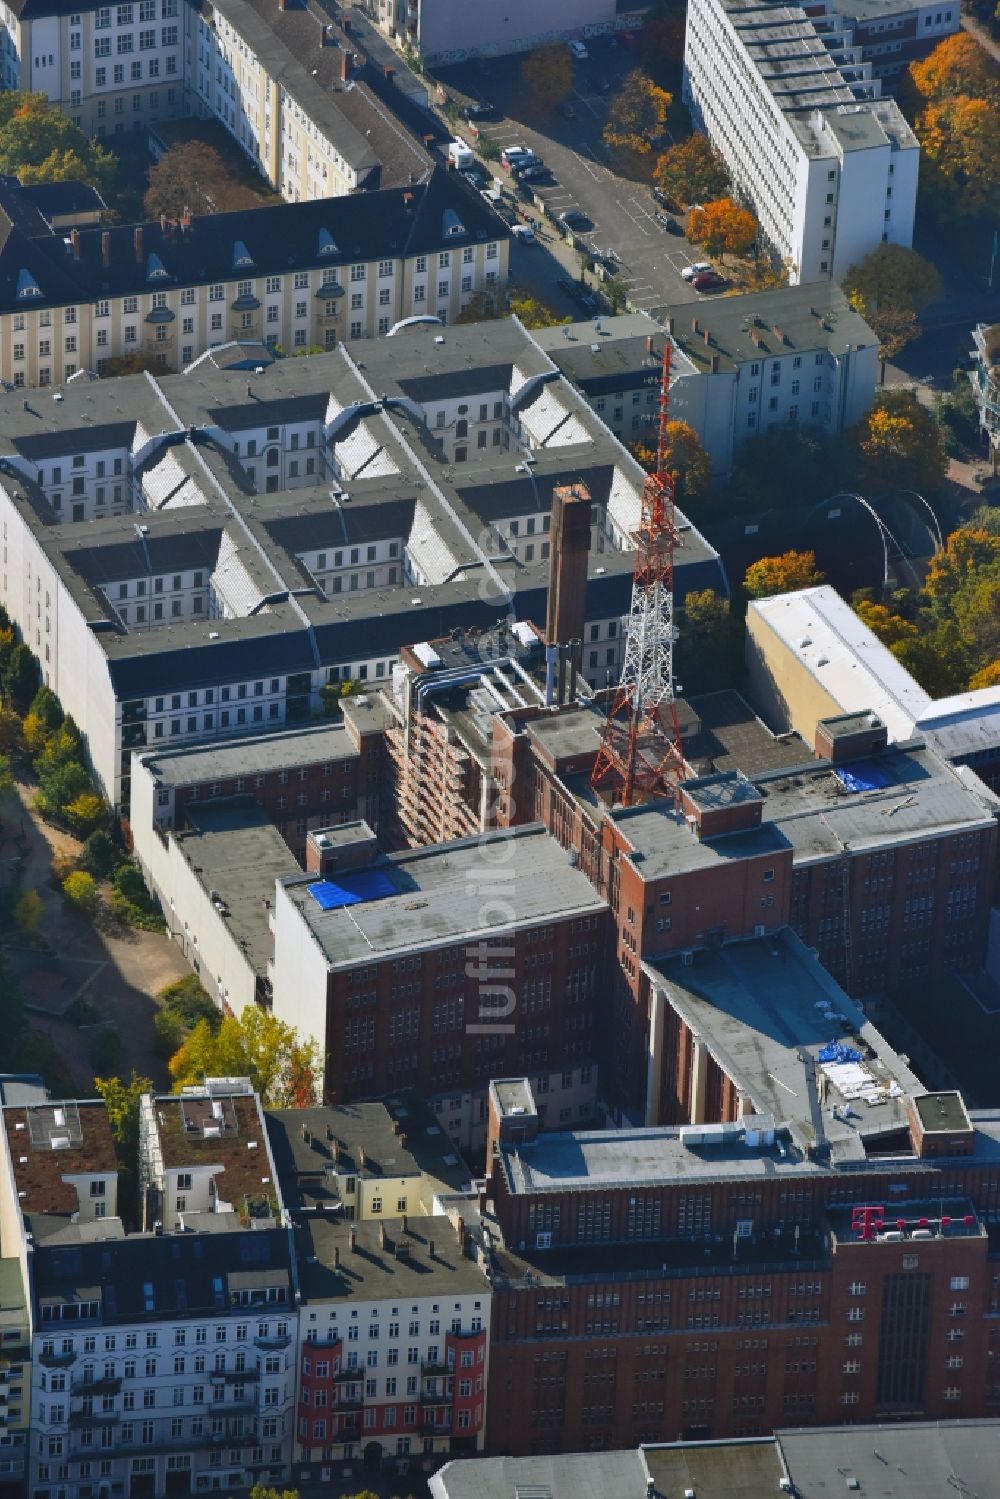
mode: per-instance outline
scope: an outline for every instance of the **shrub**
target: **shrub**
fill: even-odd
[[[25,934],[30,935],[36,931],[39,922],[43,913],[43,903],[37,891],[32,888],[23,892],[16,902],[13,911],[14,920],[19,929]]]
[[[157,996],[167,1010],[176,1015],[184,1026],[191,1028],[201,1020],[206,1018],[214,1027],[221,1018],[221,1013],[194,973],[164,987]]]
[[[116,849],[109,835],[103,829],[96,829],[85,839],[80,858],[80,865],[97,879],[109,877],[114,869],[117,861]]]
[[[153,1019],[154,1047],[156,1054],[166,1060],[178,1050],[186,1038],[186,1026],[180,1016],[172,1010],[165,1008],[156,1012]]]
[[[63,882],[62,889],[67,899],[75,906],[88,914],[92,914],[96,908],[98,899],[98,892],[96,883],[90,874],[81,869],[69,875]]]

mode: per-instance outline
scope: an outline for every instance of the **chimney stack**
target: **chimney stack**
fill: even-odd
[[[711,355],[711,374],[718,374],[720,370],[720,356],[716,354]]]
[[[460,1247],[464,1244],[465,1226],[465,1221],[463,1217],[459,1216],[456,1221],[457,1240]]]
[[[665,318],[665,328],[668,335],[672,336],[674,332],[674,317],[672,313]]]
[[[645,340],[646,354],[648,356],[652,356],[654,352],[654,340],[652,335],[647,335]]]
[[[101,251],[102,267],[107,270],[110,266],[110,241],[111,237],[109,231],[103,231],[101,235]]]
[[[694,334],[698,335],[700,331],[699,321],[698,321],[697,317],[692,318],[691,329]]]
[[[80,237],[79,230],[74,227],[71,231],[70,238],[71,242],[72,254],[75,261],[79,261],[80,257]]]
[[[350,77],[351,71],[351,58],[349,52],[341,47],[339,55],[339,67],[340,81],[346,83]]]
[[[400,1224],[401,1228],[401,1233],[405,1235],[407,1232],[407,1216],[404,1212],[401,1216]]]
[[[712,341],[712,336],[709,329],[706,327],[703,331],[703,335],[704,343],[710,346]]]
[[[553,492],[551,517],[546,629],[546,704],[552,706],[556,700],[556,673],[559,645],[583,638],[585,634],[587,569],[591,537],[591,497],[586,486],[579,481],[572,484],[557,486]]]
[[[364,1146],[359,1146],[358,1153],[359,1164],[363,1169],[367,1164],[367,1153]]]
[[[357,1247],[357,1231],[353,1227],[349,1230],[348,1241],[349,1249],[352,1253],[356,1251]]]
[[[339,1268],[340,1262],[340,1250],[339,1246],[334,1246],[333,1264],[335,1268]]]
[[[143,261],[143,230],[142,226],[137,226],[134,230],[134,244],[135,256],[137,264],[141,265]]]
[[[435,1240],[429,1240],[428,1245],[429,1259],[435,1259]]]

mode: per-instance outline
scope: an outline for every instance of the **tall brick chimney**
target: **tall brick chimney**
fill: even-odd
[[[550,529],[550,547],[547,610],[545,637],[547,662],[546,701],[550,705],[556,701],[556,666],[559,646],[582,640],[585,626],[588,554],[590,549],[591,497],[586,486],[579,481],[569,485],[557,486],[553,493]]]
[[[141,265],[143,261],[143,230],[142,226],[137,226],[134,230],[134,247],[136,262]]]

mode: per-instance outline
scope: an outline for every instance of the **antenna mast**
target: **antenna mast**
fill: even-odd
[[[674,559],[678,538],[675,519],[675,479],[667,464],[671,343],[665,338],[660,391],[656,464],[643,485],[640,525],[636,536],[636,560],[622,676],[613,698],[591,780],[595,790],[614,784],[617,798],[626,807],[644,797],[667,792],[666,776],[682,767],[680,722],[675,699],[673,652],[677,632],[674,622]]]

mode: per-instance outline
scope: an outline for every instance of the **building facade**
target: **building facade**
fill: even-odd
[[[703,1094],[704,1123],[680,1129],[532,1136],[530,1092],[516,1083],[495,1084],[490,1097],[515,1101],[493,1125],[488,1246],[494,1288],[487,1444],[514,1455],[633,1446],[637,1443],[761,1436],[780,1426],[987,1416],[997,1405],[993,1355],[996,1116],[969,1118],[958,1095],[927,1093],[867,1026],[868,1064],[833,1063],[830,1077],[810,1044],[817,1072],[803,1093],[803,1058],[763,1047],[781,1088],[760,1071],[760,1088],[750,1084],[751,1052],[734,1053],[731,1027],[751,968],[770,987],[775,967],[767,941],[757,957],[697,960],[680,986],[695,1005],[714,961],[719,968],[709,1022],[744,1111],[733,1123],[712,1122],[717,1100]],[[833,1077],[840,1064],[879,1096],[848,1108]],[[818,1095],[829,1126],[822,1141],[810,1137],[807,1104],[801,1134],[792,1116]],[[778,1116],[755,1112],[765,1097],[784,1104]],[[801,1040],[816,1023],[803,1009]],[[796,961],[797,1009],[804,973]]]
[[[974,365],[970,376],[978,405],[980,429],[987,444],[994,474],[1000,464],[1000,325],[979,324],[973,334],[974,346],[973,353]]]
[[[880,98],[881,86],[839,16],[747,0],[701,0],[688,11],[685,51],[685,95],[696,120],[726,161],[736,191],[756,213],[766,243],[787,267],[792,283],[837,280],[883,242],[911,245],[919,159],[919,144],[894,101]]]
[[[120,1200],[117,1156],[104,1102],[48,1101],[4,1109],[0,1190],[5,1260],[21,1261],[30,1285],[32,1416],[27,1482],[31,1495],[91,1499],[102,1492],[161,1497],[282,1480],[290,1465],[295,1387],[296,1302],[292,1251],[258,1101],[245,1082],[229,1079],[165,1098],[144,1097],[141,1110],[141,1203]]]
[[[602,319],[599,331],[591,323],[538,331],[531,334],[622,442],[649,444],[655,442],[664,338],[671,337],[671,418],[688,422],[699,436],[717,476],[727,475],[741,446],[755,436],[796,421],[838,435],[861,420],[874,399],[878,375],[877,338],[836,285],[815,284],[741,296],[706,305],[703,301],[689,321],[677,315],[666,318],[665,329],[642,313]]]
[[[428,315],[447,323],[485,286],[506,283],[509,231],[475,193],[453,175],[438,170],[410,188],[333,201],[327,198],[249,211],[131,226],[62,228],[35,205],[36,194],[10,179],[0,188],[0,207],[16,225],[0,250],[0,379],[14,388],[58,385],[83,371],[105,372],[111,361],[138,356],[160,371],[182,370],[210,350],[227,344],[247,345],[241,360],[249,370],[279,354],[334,348],[340,341],[385,335],[403,318]]]

